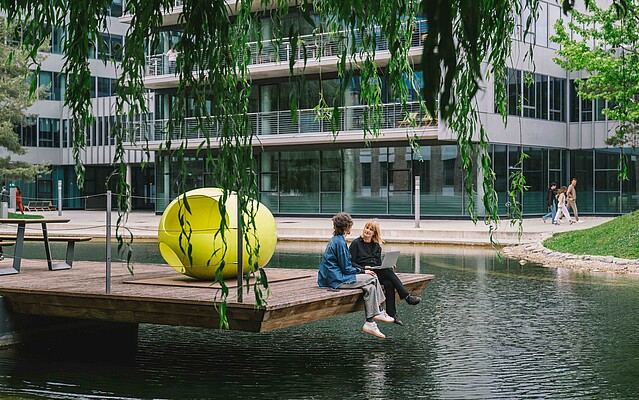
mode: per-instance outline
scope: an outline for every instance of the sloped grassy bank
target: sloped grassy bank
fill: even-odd
[[[628,259],[639,259],[639,210],[618,217],[603,224],[588,229],[557,233],[543,242],[544,247],[553,251],[578,255],[609,256]]]

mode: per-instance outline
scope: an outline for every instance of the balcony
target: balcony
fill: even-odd
[[[296,121],[290,111],[282,111],[249,113],[252,133],[257,136],[261,146],[280,146],[304,144],[314,144],[331,142],[341,137],[342,141],[362,142],[363,120],[371,109],[366,106],[341,107],[338,130],[340,134],[337,138],[333,137],[330,122],[331,109],[322,110],[321,117],[315,109],[298,110]],[[207,135],[214,141],[221,129],[220,123],[214,118],[203,122],[204,126],[199,128],[197,118],[186,118],[183,123],[169,131],[169,120],[157,120],[146,122],[133,122],[126,124],[129,131],[129,143],[157,142],[157,146],[169,138],[174,139],[185,138],[193,142],[193,148],[197,147]],[[380,129],[384,132],[384,140],[406,140],[406,135],[409,130],[420,138],[437,139],[438,121],[421,110],[418,102],[407,103],[406,111],[399,103],[383,104]],[[183,129],[184,135],[180,134]]]
[[[289,40],[283,40],[277,44],[270,40],[261,42],[261,50],[258,42],[252,42],[247,44],[250,50],[249,66],[269,65],[272,69],[273,65],[282,65],[284,71],[288,71],[290,60],[301,61],[316,61],[322,58],[338,56],[342,52],[345,45],[350,50],[350,45],[347,41],[348,36],[346,31],[342,31],[313,35],[300,36],[298,45],[294,47]],[[175,76],[175,65],[170,63],[166,54],[158,54],[147,57],[146,76],[157,77],[165,75]],[[412,32],[411,41],[411,49],[421,49],[427,34],[427,26],[426,21],[417,21]],[[377,40],[376,52],[387,52],[388,48],[388,41],[380,34]],[[356,49],[362,49],[361,43],[357,42]],[[417,56],[422,52],[416,52]],[[387,58],[391,55],[387,53]]]

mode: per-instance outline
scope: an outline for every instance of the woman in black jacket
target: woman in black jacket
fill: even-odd
[[[352,265],[357,268],[368,269],[368,267],[381,265],[381,243],[383,242],[381,238],[379,225],[376,220],[371,220],[366,223],[361,236],[353,240],[349,248],[352,260]],[[403,322],[397,317],[395,302],[395,290],[399,295],[400,299],[405,300],[408,304],[415,305],[421,301],[420,297],[409,293],[395,273],[393,268],[385,269],[373,269],[377,276],[386,293],[386,310],[387,314],[394,318],[394,322],[399,325],[403,325]]]

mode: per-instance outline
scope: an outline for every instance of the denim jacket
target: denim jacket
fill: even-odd
[[[359,273],[363,272],[360,268],[356,268],[352,266],[350,253],[347,246],[346,241],[343,235],[334,235],[328,243],[320,264],[318,276],[318,286],[323,287],[328,287],[337,288],[341,283],[352,282],[356,279],[355,275]]]

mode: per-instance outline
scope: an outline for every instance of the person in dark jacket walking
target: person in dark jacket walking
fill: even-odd
[[[547,192],[546,200],[546,204],[549,210],[550,210],[547,214],[542,217],[544,223],[546,223],[546,219],[551,218],[552,225],[556,223],[554,221],[557,210],[557,201],[556,197],[557,191],[557,186],[556,182],[552,182]]]

